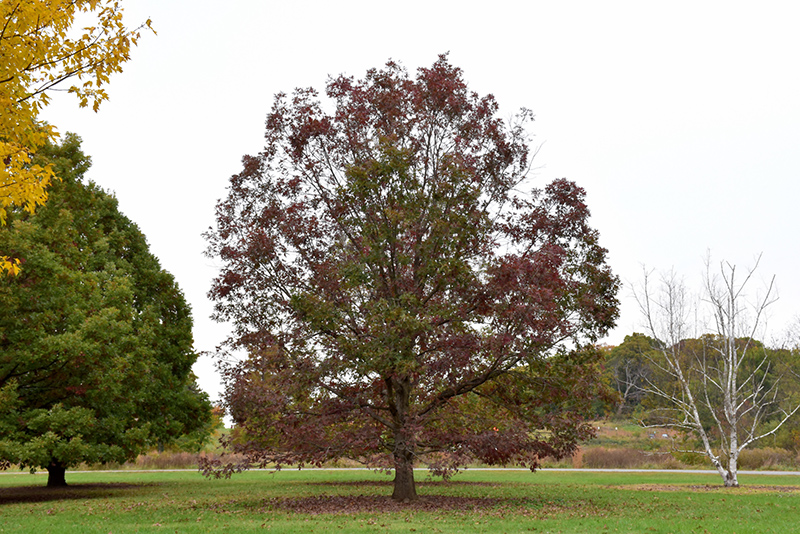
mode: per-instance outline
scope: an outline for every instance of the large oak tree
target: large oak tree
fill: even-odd
[[[535,468],[542,457],[568,455],[591,431],[583,418],[599,388],[593,343],[612,326],[617,315],[617,278],[609,271],[597,232],[589,226],[584,190],[562,178],[540,189],[527,186],[532,156],[526,128],[533,116],[523,109],[509,125],[499,118],[496,100],[469,91],[460,71],[442,55],[431,67],[419,69],[415,78],[395,62],[368,72],[363,80],[342,76],[329,80],[325,103],[313,88],[277,95],[266,123],[266,146],[260,154],[243,158],[243,171],[231,178],[228,196],[217,204],[217,227],[207,233],[210,256],[220,258],[223,266],[210,294],[216,302],[216,318],[234,325],[226,349],[248,355],[241,363],[225,366],[228,405],[240,430],[233,448],[248,455],[248,462],[313,463],[344,457],[395,469],[394,499],[416,499],[412,465],[420,459],[443,475],[476,458],[491,464],[515,463]],[[218,475],[237,469],[216,465]]]
[[[0,463],[49,470],[48,485],[66,485],[64,470],[81,462],[122,462],[157,444],[168,443],[182,435],[208,426],[212,411],[205,394],[197,389],[190,369],[197,357],[192,346],[192,321],[188,305],[171,275],[162,269],[138,227],[119,211],[116,198],[82,179],[91,161],[80,151],[79,138],[68,134],[61,146],[46,146],[39,155],[55,168],[62,179],[53,185],[49,202],[33,214],[17,209],[9,210],[9,224],[0,228],[0,249],[12,251],[24,267],[17,276],[3,276],[0,281]]]

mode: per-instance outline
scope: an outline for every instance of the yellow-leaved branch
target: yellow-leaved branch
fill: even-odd
[[[5,224],[9,207],[16,206],[31,211],[46,200],[48,186],[56,177],[49,165],[42,166],[33,164],[32,157],[38,149],[58,136],[55,128],[39,120],[39,111],[49,103],[48,91],[63,90],[76,94],[81,107],[91,106],[94,112],[108,96],[104,89],[111,74],[122,71],[122,64],[129,60],[131,47],[136,45],[143,29],[152,31],[150,19],[134,30],[126,28],[123,21],[123,11],[118,0],[3,0],[0,4],[0,143],[0,224]],[[15,274],[19,269],[19,261],[0,254],[0,272]],[[90,23],[81,29],[74,28],[76,19]]]

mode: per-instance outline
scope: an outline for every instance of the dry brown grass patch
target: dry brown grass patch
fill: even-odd
[[[688,491],[697,492],[726,492],[750,494],[757,493],[795,493],[800,492],[800,487],[796,486],[754,485],[747,485],[736,487],[726,487],[721,484],[717,485],[706,484],[704,485],[679,485],[657,484],[639,484],[637,485],[627,485],[607,486],[608,488],[637,491],[666,492]]]

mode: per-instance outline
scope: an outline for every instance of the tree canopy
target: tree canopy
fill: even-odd
[[[0,118],[0,224],[4,223],[8,207],[16,205],[31,211],[47,199],[47,188],[55,175],[50,164],[32,162],[33,154],[41,147],[55,139],[56,133],[52,126],[39,121],[39,113],[50,100],[49,93],[65,82],[75,81],[67,90],[78,98],[80,107],[91,105],[96,112],[102,101],[108,98],[105,88],[111,74],[122,71],[122,64],[129,60],[131,47],[136,45],[142,27],[132,30],[125,27],[119,0],[10,0],[0,3],[0,108],[4,109]],[[16,273],[19,263],[0,255],[0,269]],[[91,24],[76,32],[73,27],[77,19]],[[150,28],[149,20],[142,26]]]
[[[123,462],[157,443],[167,443],[184,434],[209,424],[211,407],[206,397],[196,386],[190,369],[197,356],[192,347],[190,310],[172,276],[161,268],[137,226],[118,211],[116,198],[82,179],[91,162],[81,151],[79,137],[68,134],[60,146],[44,146],[38,157],[51,164],[62,180],[53,184],[49,202],[32,214],[16,208],[9,211],[7,225],[0,228],[0,249],[11,251],[24,265],[20,275],[0,278],[0,425],[0,460],[32,468],[48,468],[50,485],[64,483],[64,470],[81,462]]]
[[[615,323],[618,281],[610,271],[596,231],[589,226],[584,190],[564,178],[537,189],[526,184],[532,158],[527,127],[533,115],[522,109],[509,124],[498,118],[498,105],[491,95],[481,97],[468,89],[461,71],[442,56],[429,68],[420,68],[415,78],[396,62],[368,72],[363,80],[339,75],[327,84],[330,112],[314,89],[297,89],[292,95],[278,94],[266,122],[266,147],[262,153],[243,158],[243,171],[231,178],[228,197],[217,204],[217,228],[208,232],[209,254],[222,260],[222,269],[209,295],[216,301],[216,318],[234,325],[227,349],[246,352],[246,360],[226,367],[227,403],[243,436],[233,446],[254,462],[303,463],[346,457],[395,470],[394,499],[415,499],[412,464],[424,458],[436,473],[446,474],[476,458],[491,464],[515,463],[535,468],[542,457],[568,455],[592,431],[583,419],[600,387],[593,343]]]

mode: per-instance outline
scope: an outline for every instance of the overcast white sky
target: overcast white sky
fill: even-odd
[[[60,98],[42,114],[62,132],[73,131],[84,138],[84,150],[94,161],[88,177],[117,195],[123,212],[140,226],[163,266],[174,275],[194,310],[196,350],[211,352],[229,331],[209,319],[212,306],[205,296],[217,268],[204,255],[202,232],[214,223],[214,202],[224,195],[228,178],[239,171],[241,156],[261,150],[265,118],[276,92],[311,85],[322,89],[328,76],[343,73],[357,76],[394,58],[411,70],[432,64],[439,53],[450,52],[450,61],[463,69],[472,90],[495,94],[505,117],[524,105],[535,112],[534,139],[543,145],[538,157],[537,185],[565,176],[587,189],[593,224],[610,254],[611,266],[624,282],[621,319],[606,342],[617,344],[632,331],[642,331],[640,316],[628,283],[641,281],[642,266],[679,272],[698,289],[705,253],[747,267],[763,252],[759,280],[776,276],[780,299],[771,309],[770,329],[777,336],[800,311],[797,201],[800,190],[800,30],[800,4],[789,2],[496,1],[484,3],[421,1],[392,2],[231,0],[227,2],[162,0],[123,1],[129,26],[151,18],[159,36],[144,35],[123,73],[111,78],[110,97],[97,114],[79,108],[73,98]],[[221,388],[210,357],[202,357],[195,367],[202,387],[216,400]]]

